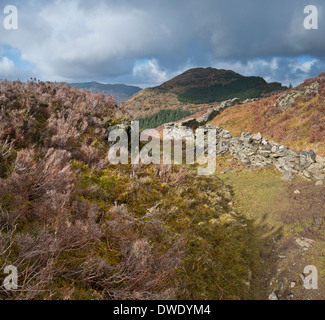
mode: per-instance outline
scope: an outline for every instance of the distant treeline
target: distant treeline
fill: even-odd
[[[191,115],[192,114],[188,111],[179,109],[173,110],[165,109],[167,110],[162,110],[155,114],[151,116],[146,117],[139,120],[140,129],[150,129],[155,128],[162,125],[163,124],[180,120]]]
[[[267,94],[273,92],[282,91],[287,89],[287,87],[283,87],[280,83],[275,82],[273,83],[267,83],[263,78],[257,77],[246,77],[237,80],[225,85],[219,84],[208,87],[194,88],[190,89],[184,93],[179,95],[178,98],[180,102],[187,103],[201,104],[206,103],[219,102],[234,98],[236,97],[242,100],[254,98],[258,98],[262,96],[262,94]]]

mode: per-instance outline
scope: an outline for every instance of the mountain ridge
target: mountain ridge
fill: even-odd
[[[89,90],[93,93],[97,93],[108,94],[112,96],[118,104],[126,100],[135,94],[142,90],[143,89],[139,87],[122,84],[104,84],[94,81],[91,82],[77,83],[70,83],[71,88],[72,87],[76,87],[80,89],[84,89]]]

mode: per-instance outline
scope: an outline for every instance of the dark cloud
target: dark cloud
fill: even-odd
[[[80,0],[16,1],[9,3],[17,5],[19,12],[19,31],[9,31],[0,27],[0,45],[17,49],[20,53],[20,63],[15,62],[10,55],[0,51],[0,77],[16,78],[21,71],[21,77],[29,74],[44,79],[73,81],[96,80],[107,82],[124,82],[132,84],[153,85],[161,82],[190,67],[203,66],[224,67],[249,75],[260,75],[271,81],[278,81],[297,84],[307,77],[315,76],[324,71],[325,59],[325,29],[324,2],[320,0],[313,0],[319,11],[319,30],[304,30],[303,23],[305,17],[303,10],[310,1],[300,0],[281,1],[239,0],[149,0],[106,0],[92,1]],[[28,68],[22,66],[24,61],[28,62]]]

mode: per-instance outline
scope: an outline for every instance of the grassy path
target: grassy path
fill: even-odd
[[[325,234],[324,230],[325,214],[325,186],[315,186],[315,181],[308,181],[298,178],[291,182],[281,180],[281,174],[271,169],[266,170],[244,169],[234,160],[229,157],[220,159],[220,164],[216,175],[232,187],[234,194],[234,208],[253,220],[259,233],[257,244],[264,260],[260,261],[262,270],[257,270],[257,274],[253,283],[255,294],[258,299],[267,299],[269,294],[275,292],[279,299],[325,299]],[[306,290],[303,285],[302,274],[306,265],[315,265],[318,270],[318,290]],[[302,238],[313,240],[309,248],[303,246],[304,242],[297,240]],[[258,275],[261,271],[263,275],[262,279]]]

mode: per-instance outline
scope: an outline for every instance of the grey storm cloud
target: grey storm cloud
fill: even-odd
[[[19,14],[19,30],[9,31],[0,27],[0,47],[17,49],[20,53],[19,61],[6,53],[5,49],[0,50],[0,79],[5,74],[10,74],[11,78],[24,77],[28,72],[33,76],[47,80],[83,81],[92,80],[148,85],[158,84],[191,67],[206,66],[230,69],[248,75],[260,75],[271,81],[291,82],[297,84],[307,77],[315,76],[325,70],[325,32],[324,1],[320,0],[307,1],[303,0],[280,1],[240,0],[101,0],[97,1],[77,0],[51,0],[47,1],[33,0],[16,0],[9,3],[17,6]],[[319,30],[307,30],[303,28],[304,14],[304,7],[310,4],[317,6],[319,15]],[[7,0],[0,0],[0,10],[6,5]]]

